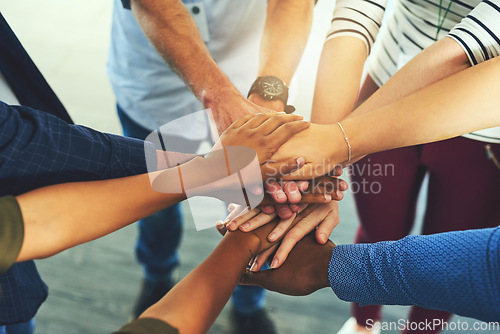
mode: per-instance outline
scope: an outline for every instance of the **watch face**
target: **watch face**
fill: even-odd
[[[273,96],[277,96],[283,93],[284,89],[284,87],[283,82],[279,79],[278,78],[269,76],[270,77],[265,77],[261,82],[261,87],[264,92],[269,95]]]

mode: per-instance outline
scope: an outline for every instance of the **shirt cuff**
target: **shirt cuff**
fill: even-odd
[[[366,282],[366,275],[364,271],[364,255],[370,244],[351,244],[347,245],[339,245],[334,248],[330,261],[328,271],[330,286],[339,299],[346,301],[355,302],[359,300],[358,296],[366,295],[367,291]]]
[[[0,275],[7,271],[15,262],[20,252],[24,236],[24,226],[21,211],[16,198],[11,196],[0,197],[0,254],[3,254],[0,258]]]

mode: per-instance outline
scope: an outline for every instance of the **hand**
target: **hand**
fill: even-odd
[[[256,104],[249,100],[244,98],[239,92],[237,93],[232,92],[227,94],[218,94],[216,101],[208,101],[204,98],[203,102],[206,108],[210,108],[212,110],[219,133],[221,133],[229,127],[234,122],[239,119],[248,115],[252,115],[266,113],[273,113],[276,111],[283,111],[281,110],[276,110],[268,109],[267,106],[261,106]]]
[[[324,176],[313,180],[306,185],[309,185],[307,189],[302,190],[303,193],[300,201],[294,205],[298,207],[296,204],[301,203],[311,204],[328,203],[331,199],[338,201],[343,199],[343,191],[347,190],[348,186],[345,181],[334,177]],[[248,210],[243,213],[238,212],[237,217],[231,213],[225,220],[228,225],[228,229],[233,230],[240,228],[244,231],[250,231],[270,221],[276,217],[276,213],[282,219],[288,219],[293,213],[284,218],[280,214],[280,209],[279,205],[276,212],[273,210],[269,212],[266,205],[249,211]],[[267,200],[263,200],[263,204],[267,204],[269,199],[266,197]],[[281,203],[286,203],[282,201]]]
[[[281,239],[279,237],[274,241],[270,241],[267,237],[271,231],[278,223],[280,219],[276,219],[250,232],[245,233],[240,230],[232,231],[227,231],[219,221],[216,226],[220,233],[224,235],[224,237],[239,238],[241,245],[245,245],[250,246],[253,251],[252,254],[254,256],[270,248]],[[291,218],[287,228],[286,232],[295,226],[300,221],[310,213],[313,209],[312,207],[308,207],[301,210]]]
[[[261,165],[267,162],[280,146],[290,139],[294,135],[302,131],[309,127],[310,123],[302,120],[302,116],[295,115],[281,114],[268,114],[248,115],[237,120],[221,135],[220,141],[213,147],[218,150],[221,146],[247,146],[255,150],[259,159]],[[286,157],[283,159],[276,159],[273,161],[287,161],[291,157]]]
[[[337,124],[319,125],[321,124],[311,124],[309,128],[299,133],[284,144],[280,148],[272,157],[272,159],[281,160],[287,157],[294,156],[300,156],[305,158],[307,164],[302,168],[282,178],[285,180],[304,180],[309,179],[330,173],[342,168],[341,164],[348,160],[348,148],[341,130]]]
[[[283,112],[285,106],[283,102],[279,100],[269,100],[262,98],[259,94],[253,93],[248,98],[248,100],[260,106],[276,112]]]
[[[255,272],[247,270],[240,280],[240,284],[260,286],[268,290],[275,291],[284,294],[298,296],[307,295],[320,289],[329,286],[328,271],[328,267],[332,252],[335,246],[329,239],[326,243],[321,245],[316,242],[312,233],[303,238],[291,251],[288,259],[280,268]]]
[[[301,197],[301,193],[307,190],[310,184],[306,181],[284,181],[278,182],[277,180],[269,179],[263,184],[267,194],[269,194],[274,201],[281,205],[269,206],[260,206],[263,213],[270,214],[276,211],[278,215],[281,219],[287,219],[292,216],[293,212],[297,212],[298,208],[296,204],[302,202]],[[340,176],[343,172],[340,165],[328,174],[335,176]],[[348,187],[345,181],[341,180],[339,187],[340,191],[345,191]],[[337,197],[333,198],[341,201],[342,195],[337,193]],[[289,205],[282,205],[287,202],[292,204]],[[311,203],[310,201],[306,203]]]
[[[329,203],[324,204],[310,205],[314,208],[310,213],[304,216],[293,228],[289,228],[290,220],[281,220],[267,238],[272,241],[279,239],[284,235],[282,242],[272,251],[267,251],[255,257],[251,270],[256,271],[260,270],[269,257],[274,254],[271,264],[271,268],[278,268],[286,261],[291,251],[304,236],[315,230],[316,240],[318,244],[325,244],[332,232],[339,222],[339,210],[337,201],[332,201]]]

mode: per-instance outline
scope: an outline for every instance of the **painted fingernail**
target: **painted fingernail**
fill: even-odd
[[[270,266],[271,270],[272,269],[278,268],[277,267],[279,263],[279,262],[278,258],[274,257]]]
[[[281,190],[276,193],[276,197],[279,199],[284,199],[286,198],[286,194],[282,191]]]
[[[324,197],[326,201],[330,201],[332,199],[331,196],[332,195],[326,194],[325,193]]]
[[[268,240],[271,241],[275,241],[277,237],[277,234],[274,232],[273,232],[268,236]]]
[[[248,222],[243,224],[240,226],[240,228],[245,230],[249,228],[250,226],[250,225]]]

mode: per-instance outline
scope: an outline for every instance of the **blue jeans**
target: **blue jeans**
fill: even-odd
[[[179,263],[178,249],[181,237],[183,221],[179,203],[139,221],[139,235],[136,246],[136,255],[144,270],[145,278],[151,281],[170,281],[173,270]],[[248,314],[256,311],[264,306],[265,302],[265,291],[263,288],[250,286],[237,286],[232,296],[232,300],[235,308],[238,312]],[[124,135],[140,139],[144,139],[154,130],[148,130],[129,118],[121,108],[117,105],[118,115],[122,125]],[[171,137],[166,140],[183,141],[182,147],[191,147],[195,151],[201,142],[190,141],[177,137]],[[165,140],[166,136],[162,136]]]
[[[0,334],[30,334],[34,333],[35,323],[35,321],[36,320],[32,319],[29,321],[13,325],[0,326]]]

